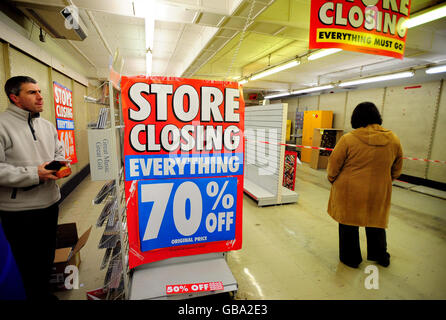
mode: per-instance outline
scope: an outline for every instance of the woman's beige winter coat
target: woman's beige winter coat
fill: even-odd
[[[359,128],[341,137],[329,159],[327,169],[328,179],[332,184],[328,206],[328,212],[332,218],[338,222],[346,225],[387,228],[391,200],[392,180],[397,178],[401,174],[402,164],[402,148],[398,137],[390,131],[377,124],[373,124],[366,127]]]

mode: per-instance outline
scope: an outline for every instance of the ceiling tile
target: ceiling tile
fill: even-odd
[[[200,17],[197,21],[198,24],[210,26],[217,26],[225,16],[217,14],[212,13],[208,13],[204,12],[206,13],[202,13]]]

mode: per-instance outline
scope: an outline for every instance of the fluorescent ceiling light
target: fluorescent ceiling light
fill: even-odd
[[[340,51],[342,51],[342,49],[336,48],[331,48],[333,49],[319,50],[319,51],[312,54],[308,56],[308,60],[315,60],[332,54],[336,53]]]
[[[146,66],[146,76],[150,76],[152,74],[153,60],[152,62],[153,54],[154,39],[155,25],[155,16],[158,16],[159,5],[156,4],[154,0],[134,0],[135,15],[139,17],[143,17],[145,22],[145,44],[146,52],[145,56]]]
[[[265,96],[264,99],[271,99],[287,96],[291,94],[288,92],[284,92],[282,93],[276,94]]]
[[[350,86],[368,83],[384,81],[411,77],[415,74],[411,71],[407,71],[409,72],[404,72],[386,75],[367,78],[350,81],[342,82],[338,85],[342,87],[349,86]]]
[[[287,63],[274,67],[271,68],[256,74],[249,78],[251,79],[248,80],[256,80],[279,72],[292,67],[296,66],[300,64],[300,61],[294,60]]]
[[[291,92],[292,95],[299,94],[308,93],[313,92],[320,91],[333,88],[335,86],[331,85],[325,85],[323,86],[313,87],[304,89],[296,90]]]
[[[439,66],[428,68],[426,71],[427,74],[432,74],[446,72],[446,65],[441,65],[443,66]]]
[[[418,14],[416,14],[412,17],[407,20],[404,24],[405,27],[410,28],[426,23],[442,18],[446,16],[446,4],[443,4],[436,6],[423,11]]]
[[[247,79],[244,79],[240,81],[237,83],[240,85],[246,84],[248,81]]]

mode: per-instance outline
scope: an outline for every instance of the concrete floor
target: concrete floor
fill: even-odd
[[[390,220],[387,232],[388,251],[391,255],[391,264],[387,269],[366,260],[366,242],[364,228],[360,229],[361,247],[364,260],[358,269],[351,269],[338,261],[338,225],[326,212],[330,186],[325,177],[325,170],[313,170],[305,164],[297,169],[296,190],[299,195],[298,203],[278,206],[258,207],[255,201],[245,195],[243,218],[243,249],[228,253],[228,264],[239,285],[236,299],[421,299],[446,299],[446,200],[426,195],[394,186]],[[92,205],[92,200],[104,182],[91,182],[88,176],[61,205],[59,223],[76,222],[80,234],[90,226],[94,226],[87,245],[81,250],[80,289],[57,293],[60,299],[86,299],[85,292],[102,286],[105,272],[99,270],[104,251],[97,248],[103,229],[94,227],[103,205]],[[377,266],[379,289],[367,289],[365,285],[370,279],[366,269],[370,265]]]

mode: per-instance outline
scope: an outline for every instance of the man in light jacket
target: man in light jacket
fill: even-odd
[[[62,143],[58,139],[58,135],[54,126],[48,121],[40,117],[44,104],[40,88],[34,79],[24,76],[17,76],[7,80],[5,84],[5,91],[10,103],[5,111],[0,114],[0,217],[6,237],[9,242],[20,272],[28,299],[49,299],[54,297],[49,290],[49,279],[54,258],[58,215],[58,201],[60,197],[59,187],[55,182],[58,178],[55,174],[55,170],[46,170],[45,166],[54,160],[66,162]]]

